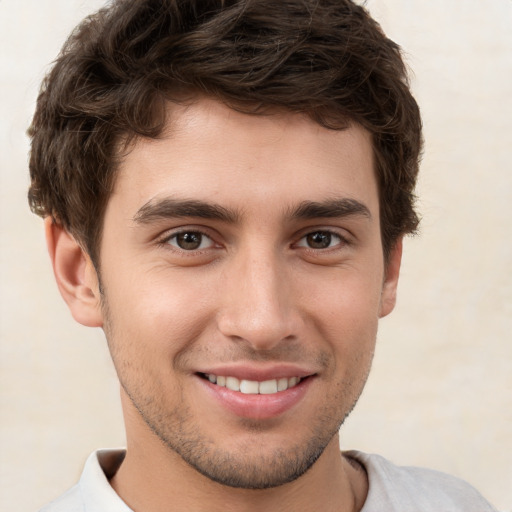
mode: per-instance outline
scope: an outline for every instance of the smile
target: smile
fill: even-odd
[[[294,387],[303,380],[299,377],[281,378],[262,381],[257,381],[241,379],[231,376],[219,376],[212,374],[203,374],[204,378],[208,379],[213,384],[244,394],[264,394],[266,395],[273,394],[287,390]]]

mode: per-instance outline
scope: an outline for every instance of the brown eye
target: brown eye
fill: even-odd
[[[306,236],[306,240],[309,247],[316,249],[323,249],[327,248],[331,245],[332,239],[332,233],[320,231],[318,232],[311,233]]]
[[[194,250],[199,248],[201,244],[202,239],[202,235],[199,233],[181,233],[176,236],[176,242],[178,246],[182,249],[187,250]]]
[[[316,249],[320,250],[330,248],[343,243],[343,239],[335,233],[328,231],[316,231],[309,233],[302,238],[297,245],[300,247],[306,247],[312,249]]]
[[[208,248],[213,244],[212,240],[208,237],[200,232],[194,231],[187,231],[185,232],[177,233],[168,239],[168,243],[173,246],[185,251],[191,251]]]

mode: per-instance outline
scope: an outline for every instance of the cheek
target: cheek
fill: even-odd
[[[378,324],[378,318],[380,306],[380,289],[378,277],[368,275],[364,278],[348,272],[324,282],[324,287],[316,287],[310,295],[308,317],[314,321],[314,329],[318,334],[331,354],[333,363],[333,371],[348,373],[367,372],[374,350]]]
[[[323,280],[310,283],[308,296],[309,308],[316,311],[319,326],[324,326],[328,329],[340,330],[349,335],[355,335],[365,330],[366,325],[374,330],[379,316],[382,284],[380,276],[371,272],[356,272],[349,270],[336,272],[326,276]]]
[[[171,365],[178,352],[185,348],[203,332],[210,316],[209,306],[204,294],[204,287],[199,280],[192,280],[182,276],[173,276],[163,272],[149,273],[140,272],[129,279],[107,281],[103,287],[108,307],[109,327],[107,335],[112,349],[126,360],[142,359],[155,362],[155,368],[162,366],[160,361],[165,360]]]

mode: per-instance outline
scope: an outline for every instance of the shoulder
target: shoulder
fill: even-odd
[[[84,508],[83,502],[80,491],[79,485],[78,483],[65,493],[39,510],[39,512],[83,512]]]
[[[91,454],[87,460],[79,482],[60,497],[43,507],[39,512],[132,512],[129,508],[114,491],[109,483],[109,479],[117,470],[125,455],[124,450],[100,450]]]
[[[346,457],[354,459],[364,466],[368,475],[369,487],[367,499],[361,512],[370,512],[385,510],[396,512],[408,512],[412,510],[419,512],[495,512],[494,508],[484,499],[478,491],[465,481],[450,475],[438,471],[416,467],[397,466],[379,455],[367,454],[356,451],[343,452]]]

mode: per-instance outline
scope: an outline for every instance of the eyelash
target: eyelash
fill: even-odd
[[[171,246],[173,250],[178,251],[184,253],[197,254],[211,248],[211,247],[200,249],[193,249],[187,250],[173,244],[171,244],[171,240],[176,239],[181,235],[185,235],[190,234],[199,235],[202,237],[201,244],[202,244],[205,238],[210,240],[211,244],[215,244],[211,236],[199,229],[183,229],[178,231],[171,234],[166,234],[160,241],[159,239],[159,244],[165,247]]]
[[[207,250],[212,248],[211,245],[216,245],[212,237],[200,229],[189,229],[180,230],[171,234],[166,234],[163,238],[158,241],[159,245],[169,248],[170,245],[172,250],[191,255],[200,254]],[[328,229],[314,229],[308,231],[301,235],[297,242],[293,244],[296,247],[301,247],[305,250],[316,254],[324,252],[330,252],[334,251],[340,247],[344,247],[352,245],[346,237],[335,231]],[[200,245],[204,243],[204,238],[210,240],[210,247],[196,249],[192,248],[188,250],[180,247],[176,244],[172,244],[170,240],[176,240],[181,235],[200,235],[201,238]],[[329,246],[324,248],[317,248],[306,245],[302,245],[301,242],[311,236],[320,234],[330,236],[329,243],[331,243],[333,238],[338,239],[338,243],[333,246]]]
[[[328,229],[317,229],[315,230],[309,231],[301,236],[298,241],[295,245],[299,247],[304,247],[305,250],[316,252],[314,253],[332,251],[338,249],[342,246],[346,246],[350,244],[346,237],[335,231]],[[327,235],[329,238],[329,245],[333,240],[333,238],[339,241],[332,246],[324,247],[311,247],[308,245],[301,245],[301,242],[311,236],[320,234],[323,236]]]

